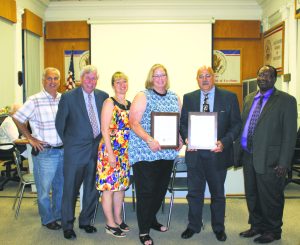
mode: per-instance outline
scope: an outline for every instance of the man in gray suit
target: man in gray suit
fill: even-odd
[[[290,167],[296,141],[297,127],[297,108],[296,99],[288,94],[277,90],[274,86],[277,78],[277,73],[274,67],[266,65],[259,69],[257,78],[258,92],[254,92],[248,95],[244,101],[244,106],[242,114],[243,127],[240,140],[240,155],[239,160],[243,165],[245,188],[246,197],[249,214],[249,219],[250,229],[240,233],[240,236],[247,238],[262,234],[253,241],[257,243],[269,243],[281,239],[281,231],[284,202],[284,198],[285,176]]]
[[[101,137],[100,128],[100,118],[102,106],[105,99],[108,98],[108,94],[95,88],[97,84],[98,76],[96,67],[90,65],[83,68],[80,75],[81,82],[81,86],[62,95],[60,102],[58,106],[58,111],[56,117],[56,128],[58,133],[64,144],[64,183],[62,205],[62,227],[64,231],[64,237],[67,239],[75,239],[76,235],[73,228],[76,199],[81,185],[83,182],[83,192],[82,209],[79,218],[79,228],[84,230],[88,233],[93,233],[97,231],[95,227],[90,224],[99,196],[98,192],[95,188],[95,172],[96,166],[98,145]]]
[[[207,181],[211,195],[211,218],[212,228],[218,241],[225,241],[227,238],[225,231],[224,221],[225,215],[225,197],[224,184],[227,172],[227,168],[233,165],[233,150],[232,148],[233,142],[239,135],[241,124],[240,112],[237,97],[234,93],[218,88],[214,84],[214,73],[211,67],[202,66],[197,73],[197,79],[200,89],[184,95],[180,123],[180,132],[183,140],[188,144],[188,116],[189,112],[218,112],[218,117],[217,140],[215,148],[211,150],[186,150],[185,160],[187,164],[188,190],[187,198],[189,206],[189,212],[188,216],[189,222],[187,229],[181,235],[182,239],[187,239],[200,232],[202,224],[202,213],[204,198],[205,187]]]

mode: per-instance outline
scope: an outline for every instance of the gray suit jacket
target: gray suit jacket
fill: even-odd
[[[94,140],[93,133],[85,103],[82,88],[80,87],[63,94],[59,103],[56,118],[56,129],[64,144],[64,154],[65,164],[87,164],[91,158],[97,158],[97,149],[101,136],[101,134]],[[108,94],[100,90],[94,90],[95,100],[98,112],[99,120],[101,122],[101,111],[104,100],[108,98]]]
[[[263,109],[257,123],[253,137],[253,164],[256,172],[261,174],[265,173],[267,167],[274,167],[279,165],[290,169],[292,156],[293,156],[297,132],[297,106],[296,99],[292,96],[276,89],[270,97]],[[246,122],[255,96],[257,92],[253,92],[246,97],[244,101],[244,106],[242,114],[243,129],[241,132],[242,134]],[[240,144],[240,152],[242,152]]]
[[[234,93],[215,87],[214,112],[218,112],[218,134],[217,139],[221,141],[224,146],[224,150],[220,153],[216,153],[214,158],[217,163],[217,166],[221,169],[225,169],[233,165],[233,152],[232,145],[234,140],[238,137],[241,127],[241,120],[239,106],[238,102],[237,97]],[[188,112],[200,112],[200,98],[201,94],[199,89],[190,93],[184,95],[183,104],[180,121],[180,132],[182,137],[184,141],[188,136]],[[196,152],[190,151],[186,151],[186,162],[191,165],[197,164],[197,156]]]

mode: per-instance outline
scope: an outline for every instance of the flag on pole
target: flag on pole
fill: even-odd
[[[75,78],[74,71],[73,54],[73,49],[71,52],[70,64],[69,67],[67,80],[66,83],[66,91],[73,90],[71,89],[75,88]]]

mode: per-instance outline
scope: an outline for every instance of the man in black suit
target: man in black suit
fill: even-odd
[[[250,94],[245,98],[242,116],[243,128],[240,139],[240,161],[243,165],[246,198],[249,214],[249,219],[250,229],[240,233],[240,236],[248,238],[262,234],[253,240],[257,243],[269,243],[281,239],[283,210],[284,206],[284,190],[286,178],[286,173],[291,167],[291,161],[294,151],[296,141],[297,129],[297,103],[294,97],[275,88],[275,84],[277,76],[277,72],[274,67],[267,65],[259,69],[257,77],[257,84],[260,90]],[[257,118],[254,124],[253,123],[255,117]]]
[[[101,137],[100,128],[100,119],[102,106],[105,99],[108,98],[108,94],[95,88],[97,84],[98,76],[96,67],[90,65],[83,68],[80,75],[81,82],[81,86],[62,95],[58,108],[56,119],[56,129],[64,144],[64,183],[62,205],[62,227],[64,231],[64,237],[67,239],[75,239],[76,235],[73,228],[76,199],[81,185],[83,182],[83,192],[82,209],[79,218],[79,228],[84,230],[88,233],[93,233],[97,231],[95,227],[90,224],[99,197],[99,193],[95,188],[95,175],[97,156],[98,145]]]
[[[204,196],[206,183],[207,181],[211,195],[211,218],[212,228],[218,241],[225,241],[227,238],[224,225],[225,211],[225,201],[224,184],[227,172],[227,168],[233,165],[233,142],[237,137],[240,131],[241,125],[240,111],[237,96],[229,91],[217,88],[214,84],[214,73],[211,67],[202,66],[197,73],[197,79],[200,89],[184,95],[180,123],[180,132],[183,140],[188,144],[188,116],[189,112],[218,112],[217,140],[215,148],[210,150],[197,150],[187,149],[185,159],[187,164],[188,190],[187,198],[189,206],[189,213],[188,215],[189,223],[186,230],[181,235],[182,239],[187,239],[200,232],[202,225],[202,212],[204,201]]]

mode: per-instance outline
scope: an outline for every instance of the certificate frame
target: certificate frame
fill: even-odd
[[[295,18],[298,19],[300,18],[300,0],[294,0],[295,8]]]
[[[218,116],[218,112],[189,112],[188,117],[188,149],[207,150],[215,149],[217,140]]]
[[[285,32],[285,23],[284,21],[270,29],[265,32],[264,32],[263,36],[264,50],[264,65],[270,65],[276,68],[278,75],[280,75],[284,74],[284,46],[285,38],[284,40]]]
[[[160,143],[161,149],[174,149],[178,148],[179,144],[179,115],[181,114],[174,112],[151,112],[151,136]]]

